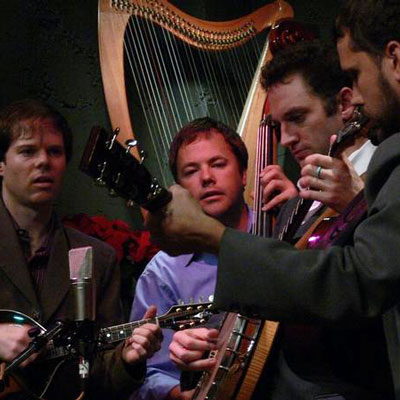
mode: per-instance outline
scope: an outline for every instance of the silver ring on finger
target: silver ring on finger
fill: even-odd
[[[315,177],[318,179],[320,179],[321,171],[322,171],[322,167],[320,164],[316,169],[315,173]]]

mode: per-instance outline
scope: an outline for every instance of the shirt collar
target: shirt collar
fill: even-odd
[[[377,147],[375,146],[368,140],[358,149],[350,154],[348,158],[353,165],[356,171],[359,176],[363,175],[367,170],[370,160]]]
[[[52,242],[52,238],[54,234],[60,223],[55,213],[53,212],[49,221],[47,229],[47,233],[45,237],[44,237],[40,246],[36,251],[35,254],[45,255],[49,256]],[[20,227],[17,222],[7,208],[4,203],[0,196],[1,201],[11,220],[16,231],[19,240],[24,250],[25,256],[29,259],[35,255],[30,255],[30,243],[31,239],[29,235],[28,231]]]

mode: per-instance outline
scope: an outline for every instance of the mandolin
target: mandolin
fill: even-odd
[[[23,391],[34,397],[42,398],[49,388],[60,366],[69,360],[73,360],[76,355],[76,349],[72,332],[68,328],[62,331],[61,335],[48,343],[45,354],[33,364],[23,369],[13,369],[9,373],[6,366],[4,377],[0,382],[0,399],[7,399],[12,393]],[[166,314],[153,318],[130,322],[100,329],[97,336],[97,350],[100,351],[105,348],[109,348],[107,345],[121,341],[131,336],[135,328],[148,323],[157,324],[161,327],[176,330],[186,329],[200,325],[205,324],[216,311],[212,310],[212,302],[203,303],[185,304],[172,306]],[[29,316],[17,311],[0,309],[0,323],[27,324],[39,330],[39,337],[48,333],[47,329]]]

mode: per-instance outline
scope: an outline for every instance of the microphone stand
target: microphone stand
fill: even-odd
[[[83,321],[75,321],[74,326],[75,347],[78,360],[78,369],[81,387],[81,392],[88,393],[88,388],[91,361],[95,353],[95,348],[97,344],[96,326],[95,321],[85,320]]]

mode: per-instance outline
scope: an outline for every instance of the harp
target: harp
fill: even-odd
[[[139,140],[142,148],[155,154],[155,158],[149,161],[149,168],[164,186],[173,183],[167,164],[169,145],[175,133],[186,123],[195,118],[208,115],[238,129],[248,147],[250,157],[248,166],[254,165],[257,129],[262,116],[266,94],[259,84],[259,75],[261,67],[269,57],[269,49],[267,37],[270,28],[281,19],[293,17],[292,7],[283,0],[274,1],[241,18],[223,22],[210,22],[195,18],[181,11],[166,0],[99,0],[99,41],[101,70],[106,103],[112,128],[120,130],[117,140],[124,144],[126,140],[135,138]],[[248,181],[253,183],[254,171],[248,170]],[[133,155],[140,157],[139,151],[133,148]]]

